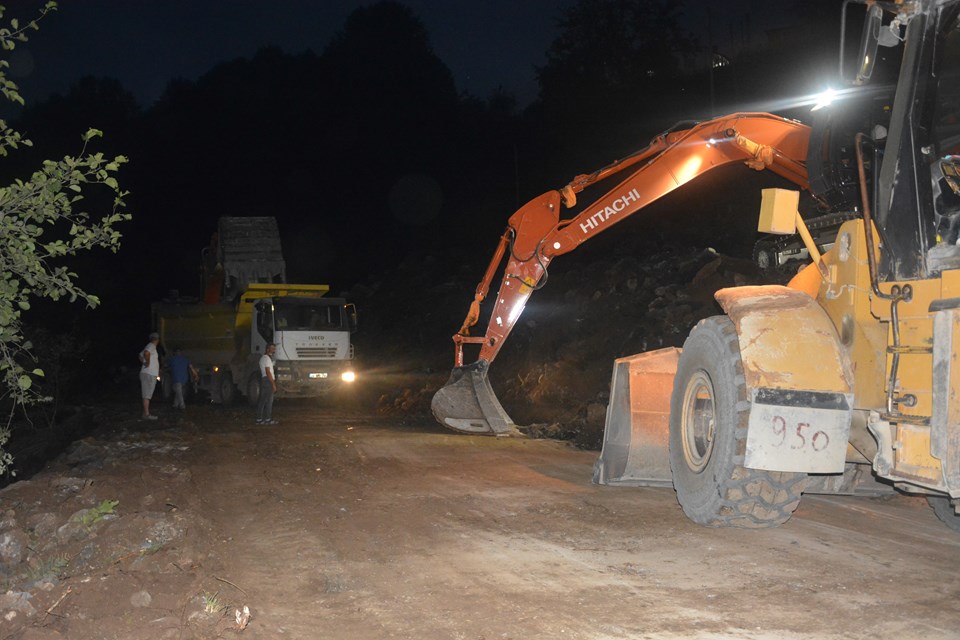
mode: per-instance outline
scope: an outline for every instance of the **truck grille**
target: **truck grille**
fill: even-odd
[[[330,347],[297,347],[296,350],[297,357],[302,359],[321,358],[332,358],[336,357],[336,349],[335,345]]]

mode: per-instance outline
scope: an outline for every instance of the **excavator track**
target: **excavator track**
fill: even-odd
[[[793,262],[797,264],[804,264],[808,259],[808,254],[800,237],[792,235],[788,236],[768,235],[758,239],[753,248],[753,260],[763,270],[773,270]],[[821,251],[826,251],[831,245],[841,225],[845,222],[861,217],[858,212],[842,212],[819,216],[806,220],[807,227]]]

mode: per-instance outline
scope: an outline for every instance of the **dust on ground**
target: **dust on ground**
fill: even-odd
[[[445,431],[427,418],[380,416],[363,402],[350,407],[311,402],[278,401],[279,426],[254,425],[249,411],[194,404],[181,415],[162,405],[157,423],[136,421],[136,406],[88,408],[99,427],[38,474],[0,491],[0,640],[149,638],[531,639],[720,639],[957,638],[960,615],[960,535],[945,528],[922,500],[899,496],[883,499],[805,497],[793,519],[778,529],[745,531],[701,528],[685,519],[671,490],[595,486],[590,481],[595,454],[556,440],[467,436]]]

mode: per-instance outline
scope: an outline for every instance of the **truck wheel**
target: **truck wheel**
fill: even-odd
[[[258,405],[261,387],[260,386],[260,379],[259,374],[254,373],[249,377],[247,385],[247,399],[250,406],[255,407]]]
[[[671,399],[669,445],[672,476],[678,501],[688,517],[699,524],[717,527],[760,528],[777,526],[787,521],[797,507],[806,481],[806,474],[755,470],[743,467],[750,404],[742,366],[737,334],[732,322],[725,315],[702,320],[691,332],[680,356]]]
[[[934,511],[938,518],[949,528],[955,531],[960,531],[960,516],[955,512],[952,504],[949,498],[945,496],[927,496],[928,503]]]
[[[221,401],[224,407],[232,406],[235,400],[236,389],[233,383],[232,376],[229,372],[222,372],[219,377],[219,386]]]
[[[173,396],[173,388],[172,377],[169,375],[163,375],[161,379],[161,391],[163,399],[167,401],[171,400]]]

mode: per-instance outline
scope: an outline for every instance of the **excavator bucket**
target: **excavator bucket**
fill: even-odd
[[[500,404],[488,380],[488,363],[482,360],[466,366],[454,368],[446,384],[436,392],[431,403],[431,409],[436,419],[446,427],[463,433],[501,436],[516,434],[516,426]]]
[[[593,482],[597,484],[636,486],[673,486],[669,460],[669,424],[670,402],[680,349],[667,348],[615,360],[612,377],[610,399],[607,411],[601,455],[595,464]]]

